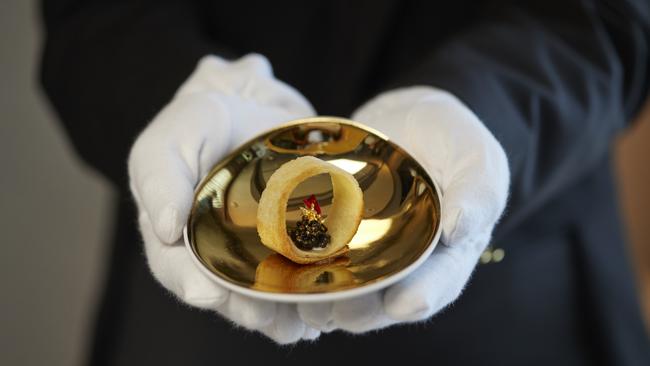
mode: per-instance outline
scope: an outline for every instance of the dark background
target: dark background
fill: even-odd
[[[104,261],[111,224],[109,220],[113,193],[110,186],[89,169],[81,164],[72,151],[40,90],[35,74],[42,38],[35,1],[3,0],[0,4],[0,131],[0,217],[3,251],[0,255],[0,287],[3,291],[0,303],[0,365],[80,365],[84,357],[96,298],[105,268]],[[650,108],[646,108],[639,123],[620,139],[616,153],[622,202],[634,251],[645,306],[646,318],[650,320],[650,226],[648,222],[650,205]]]

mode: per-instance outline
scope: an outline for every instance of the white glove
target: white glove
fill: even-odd
[[[179,90],[173,99],[154,119],[139,136],[132,148],[128,164],[131,189],[139,210],[139,222],[149,266],[155,278],[165,287],[185,303],[204,309],[215,310],[236,324],[252,330],[257,330],[279,343],[292,343],[302,339],[316,339],[321,332],[305,325],[298,315],[295,304],[282,304],[257,300],[233,293],[213,282],[197,269],[182,242],[181,233],[189,214],[195,186],[213,165],[228,152],[256,134],[278,123],[314,115],[314,110],[306,99],[293,88],[275,79],[268,61],[261,55],[250,55],[232,63],[214,56],[203,57],[195,71]]]
[[[382,328],[396,323],[426,320],[456,299],[464,288],[480,256],[490,241],[492,230],[505,207],[509,183],[509,169],[506,156],[500,144],[472,112],[456,98],[447,92],[429,87],[412,87],[384,93],[361,107],[352,118],[382,132],[416,158],[441,189],[442,230],[441,243],[422,265],[405,279],[385,290],[349,300],[331,303],[299,304],[298,308],[301,318],[312,327],[325,331],[340,329],[356,333]]]

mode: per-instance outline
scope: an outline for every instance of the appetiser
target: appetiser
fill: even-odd
[[[296,263],[305,264],[318,262],[345,254],[348,250],[348,244],[356,233],[363,213],[363,194],[356,179],[348,172],[324,160],[311,156],[304,156],[290,161],[279,167],[270,177],[260,197],[257,215],[257,231],[263,244],[273,250]],[[302,217],[295,227],[287,228],[286,219],[287,204],[291,194],[299,184],[309,178],[324,173],[329,174],[332,183],[333,197],[328,215],[324,219],[315,195],[304,200],[305,207],[301,207]]]

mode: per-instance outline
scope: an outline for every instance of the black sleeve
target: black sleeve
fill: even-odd
[[[233,52],[222,45],[213,44],[203,33],[200,2],[188,0],[107,0],[44,0],[42,4],[42,15],[44,20],[46,37],[41,66],[41,81],[49,98],[65,127],[75,148],[85,160],[122,188],[127,187],[126,164],[129,149],[137,134],[171,97],[180,84],[189,76],[201,56],[211,53],[233,58]]]
[[[493,133],[503,146],[509,159],[512,180],[511,195],[504,226],[512,227],[596,165],[608,152],[612,138],[633,116],[644,100],[648,87],[650,59],[648,53],[650,40],[648,4],[643,0],[636,3],[622,0],[602,1],[548,1],[539,2],[517,1],[488,9],[489,15],[471,28],[437,48],[419,65],[385,87],[389,89],[396,87],[427,84],[453,92],[471,108]]]

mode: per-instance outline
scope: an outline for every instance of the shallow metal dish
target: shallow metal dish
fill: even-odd
[[[261,299],[288,302],[331,301],[362,295],[385,287],[403,278],[423,262],[437,244],[440,234],[440,207],[439,190],[424,170],[410,155],[379,132],[352,121],[334,117],[315,117],[290,122],[263,134],[246,143],[213,167],[197,188],[192,209],[185,231],[185,243],[196,263],[210,278],[233,291]],[[365,211],[357,233],[349,244],[349,253],[328,264],[298,265],[273,252],[261,243],[256,230],[257,203],[269,177],[283,163],[303,155],[312,155],[330,162],[353,174],[363,191]],[[332,199],[332,191],[329,176],[321,175],[309,179],[297,187],[292,194],[287,207],[288,226],[298,220],[303,198],[315,194],[326,216]]]

